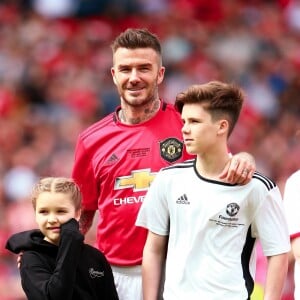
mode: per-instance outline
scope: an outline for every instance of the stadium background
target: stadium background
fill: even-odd
[[[258,170],[275,179],[282,192],[287,177],[300,167],[300,1],[294,0],[263,1],[257,0],[209,0],[24,0],[1,0],[0,5],[0,299],[5,300],[25,300],[21,287],[15,257],[9,254],[4,248],[7,237],[14,232],[34,227],[32,207],[28,199],[31,187],[37,177],[51,175],[64,175],[69,176],[73,161],[73,152],[78,133],[90,124],[112,111],[120,103],[110,75],[111,59],[110,43],[119,32],[129,27],[146,27],[158,34],[163,46],[164,64],[168,70],[159,94],[165,101],[173,102],[176,94],[190,84],[204,82],[214,79],[238,82],[247,93],[247,101],[241,115],[240,121],[230,140],[231,152],[248,151],[255,156]],[[264,280],[265,261],[258,247],[259,256],[256,294],[253,299],[261,299],[261,285]],[[282,299],[292,300],[293,283],[291,279],[292,269]],[[88,242],[93,243],[93,230],[87,237]]]

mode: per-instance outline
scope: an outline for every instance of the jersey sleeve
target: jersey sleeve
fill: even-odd
[[[280,254],[285,253],[290,251],[290,243],[287,223],[285,214],[283,204],[282,198],[279,190],[277,186],[275,186],[266,193],[260,193],[256,200],[262,203],[261,204],[255,216],[252,226],[252,234],[260,240],[265,257],[266,256],[271,256]]]
[[[295,238],[300,236],[300,219],[299,215],[300,207],[300,172],[297,172],[291,176],[287,179],[284,191],[284,200],[283,198],[286,213],[289,231],[291,238]]]
[[[159,172],[149,188],[142,205],[139,211],[136,222],[136,226],[143,227],[159,235],[165,236],[169,234],[169,214],[167,202],[167,198],[165,196],[165,187],[164,178],[160,172]]]
[[[91,156],[87,150],[85,149],[84,144],[81,138],[79,136],[75,150],[75,157],[74,164],[72,172],[72,177],[78,185],[81,191],[83,197],[82,202],[82,208],[86,210],[94,210],[94,211],[98,209],[97,201],[99,192],[98,190],[100,185],[97,182],[92,164],[93,161]]]

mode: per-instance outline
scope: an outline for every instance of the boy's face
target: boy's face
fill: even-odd
[[[219,132],[219,121],[213,122],[210,114],[205,110],[201,104],[197,103],[191,103],[189,104],[184,104],[182,111],[181,116],[183,123],[182,131],[183,137],[187,152],[191,154],[202,154],[206,153],[212,149],[216,145],[218,132]]]
[[[79,219],[80,215],[80,211],[75,209],[75,207],[70,195],[68,194],[62,193],[42,192],[38,197],[36,201],[36,207],[35,211],[36,221],[41,231],[44,235],[46,240],[51,243],[58,245],[60,238],[60,226],[72,218]]]

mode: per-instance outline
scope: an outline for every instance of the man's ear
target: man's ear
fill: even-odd
[[[162,66],[159,71],[158,76],[158,82],[157,80],[158,85],[161,84],[164,78],[165,71],[165,67]]]
[[[112,66],[111,71],[111,73],[114,84],[117,85],[115,75],[115,70]]]

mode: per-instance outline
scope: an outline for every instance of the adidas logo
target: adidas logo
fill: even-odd
[[[190,204],[190,202],[189,202],[186,194],[183,194],[183,195],[179,197],[176,201],[177,204]]]
[[[105,165],[109,165],[117,162],[119,159],[115,154],[112,154],[110,158],[106,161]]]

